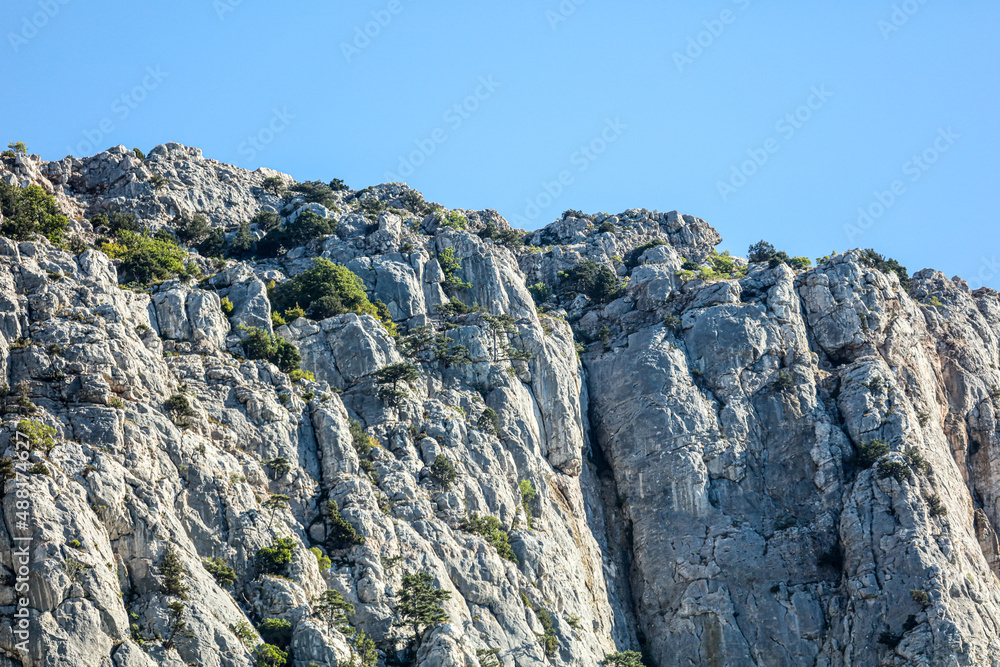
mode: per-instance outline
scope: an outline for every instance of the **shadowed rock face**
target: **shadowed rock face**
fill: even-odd
[[[693,279],[683,269],[715,262],[716,230],[693,216],[633,209],[616,216],[565,217],[506,246],[488,238],[510,228],[495,211],[464,211],[465,229],[449,228],[416,193],[400,183],[332,194],[321,204],[264,190],[264,178],[295,181],[269,169],[250,172],[202,158],[200,150],[167,143],[142,160],[122,146],[90,158],[45,162],[29,155],[2,162],[0,180],[45,187],[73,219],[70,235],[92,245],[100,233],[85,219],[107,209],[134,213],[150,229],[170,228],[175,215],[201,213],[229,234],[265,207],[292,224],[305,210],[337,221],[337,231],[271,259],[221,262],[190,256],[205,278],[130,290],[119,287],[116,263],[96,248],[75,255],[40,240],[20,243],[0,238],[0,370],[8,390],[0,446],[11,456],[17,429],[38,438],[18,478],[30,495],[30,518],[19,526],[17,480],[5,482],[0,575],[15,580],[14,538],[30,536],[28,643],[19,647],[7,613],[0,627],[1,664],[52,666],[252,665],[256,629],[272,618],[289,623],[284,646],[298,667],[351,660],[353,639],[319,614],[314,599],[330,588],[355,607],[347,621],[377,642],[380,664],[475,665],[493,648],[504,665],[598,665],[607,653],[641,649],[654,665],[1000,665],[998,410],[1000,406],[1000,296],[926,269],[913,275],[907,290],[857,252],[834,256],[805,271],[732,259],[738,270],[727,278]],[[318,256],[348,266],[389,313],[398,334],[370,314],[273,324],[267,286],[310,268]],[[398,615],[402,575],[426,571],[451,597],[442,604],[449,619],[415,642]],[[313,379],[292,379],[269,362],[244,359],[242,327],[258,327],[294,344]],[[419,370],[399,400],[380,400],[374,371],[405,361]],[[570,286],[566,273],[586,259],[597,263],[614,284],[602,293]],[[282,537],[293,541],[290,562],[268,575],[257,553]],[[501,558],[497,539],[470,529],[472,514],[496,517],[514,556]],[[162,564],[170,546],[181,560],[185,599],[170,595]],[[216,579],[204,562],[219,557],[232,567],[234,582]],[[443,456],[455,469],[455,480],[444,484],[435,463]],[[170,601],[184,601],[179,631],[168,613]],[[467,313],[440,311],[452,297],[471,307]],[[0,600],[11,611],[19,602],[9,587]],[[344,521],[363,539],[343,539]]]

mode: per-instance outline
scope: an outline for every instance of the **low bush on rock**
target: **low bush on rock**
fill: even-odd
[[[298,369],[302,358],[296,347],[279,336],[270,334],[263,330],[255,327],[242,327],[245,336],[241,343],[244,353],[248,358],[256,360],[265,360],[275,364],[282,372],[291,373]]]
[[[255,556],[256,563],[261,572],[265,574],[282,574],[285,570],[286,566],[291,563],[297,545],[293,538],[279,538],[268,547],[264,547],[258,550]]]
[[[99,248],[111,258],[122,260],[119,269],[124,281],[145,284],[163,281],[173,277],[189,277],[195,270],[185,263],[186,253],[168,233],[159,233],[155,236],[122,230],[114,241],[106,242]]]
[[[40,186],[33,184],[23,188],[0,181],[0,211],[3,215],[3,220],[0,224],[0,234],[18,241],[29,241],[34,234],[41,234],[54,244],[62,242],[64,232],[69,223],[68,219],[60,210],[53,197],[45,192]]]
[[[481,516],[473,512],[462,525],[462,529],[479,535],[485,539],[497,552],[501,557],[515,563],[519,562],[509,543],[509,535],[500,520],[495,517],[488,515]]]
[[[270,258],[277,257],[296,247],[304,245],[315,239],[335,233],[337,228],[337,221],[323,217],[312,211],[303,211],[294,221],[282,227],[272,229],[257,243],[257,255],[263,258]]]
[[[380,309],[378,304],[369,302],[363,281],[346,267],[324,258],[315,258],[313,267],[289,280],[270,288],[268,295],[274,310],[291,314],[300,309],[312,319],[321,320],[347,313],[367,314],[379,319],[392,334],[395,329],[387,309]]]

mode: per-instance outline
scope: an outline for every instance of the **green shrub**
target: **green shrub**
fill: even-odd
[[[485,228],[477,233],[479,237],[485,239],[490,239],[499,245],[502,245],[514,250],[521,248],[524,244],[522,237],[515,229],[502,229],[492,222],[487,224]]]
[[[666,241],[659,239],[654,239],[637,247],[633,250],[626,254],[625,260],[624,262],[627,268],[633,268],[638,265],[638,263],[643,253],[647,250],[665,245],[667,245]]]
[[[536,615],[544,630],[543,634],[537,636],[546,656],[550,658],[556,654],[559,644],[557,636],[554,627],[554,622],[550,612],[543,608],[536,611]]]
[[[223,313],[228,317],[232,315],[234,311],[234,305],[228,296],[221,298],[220,306]]]
[[[789,371],[783,370],[778,373],[776,385],[780,391],[789,391],[795,387],[795,380],[794,375]]]
[[[264,641],[280,648],[286,649],[291,642],[292,636],[292,626],[290,622],[284,619],[276,618],[267,618],[261,624],[259,628],[260,635]]]
[[[355,545],[360,545],[364,544],[364,538],[356,533],[356,529],[343,516],[340,512],[337,503],[333,500],[328,500],[327,505],[327,515],[329,522],[329,527],[327,537],[328,544],[334,549],[342,549],[349,548]]]
[[[854,465],[861,469],[865,469],[869,468],[880,458],[889,452],[889,447],[888,443],[881,439],[871,439],[873,440],[863,441],[858,445],[853,461]]]
[[[409,394],[405,389],[399,389],[399,383],[406,385],[416,381],[419,377],[419,372],[413,364],[406,362],[401,362],[383,367],[375,372],[376,383],[380,386],[378,397],[390,405],[396,405]]]
[[[355,614],[355,607],[344,599],[340,591],[329,589],[313,600],[312,609],[313,615],[320,618],[326,622],[328,630],[331,633],[336,630],[347,636],[353,635],[354,631],[349,622],[347,616]]]
[[[296,542],[291,538],[278,538],[271,546],[262,548],[257,551],[255,558],[258,567],[262,573],[269,574],[280,574],[284,572],[286,566],[291,563],[293,557],[293,553],[297,547]]]
[[[292,372],[299,368],[301,357],[296,347],[279,336],[270,334],[263,330],[255,327],[242,327],[246,337],[240,342],[244,353],[249,359],[258,360],[266,360],[276,365],[282,371],[288,373]]]
[[[265,178],[261,184],[262,189],[273,194],[278,195],[286,189],[283,180],[277,176],[271,176]]]
[[[99,213],[93,216],[90,221],[92,226],[96,229],[101,226],[106,227],[108,233],[114,236],[118,236],[122,231],[136,232],[140,232],[142,228],[134,214],[130,213],[114,212],[108,213]]]
[[[227,255],[227,246],[224,232],[220,229],[211,229],[205,238],[194,246],[198,253],[205,257],[217,259],[222,259],[224,255]]]
[[[477,312],[482,312],[482,308],[477,305],[469,306],[460,300],[452,297],[447,303],[435,305],[436,312],[445,317],[454,317]]]
[[[236,573],[226,560],[220,557],[210,559],[203,560],[204,567],[215,579],[219,585],[225,587],[234,585],[236,582]]]
[[[434,579],[429,573],[421,572],[414,574],[407,574],[402,576],[402,587],[396,596],[399,601],[397,611],[400,615],[402,623],[409,625],[412,629],[415,640],[419,644],[427,628],[448,622],[448,615],[439,604],[450,598],[450,592],[441,590],[434,585]]]
[[[281,223],[281,217],[276,213],[270,210],[260,209],[249,222],[252,225],[256,224],[261,231],[268,232],[279,227]]]
[[[805,269],[811,266],[812,262],[808,257],[791,257],[783,251],[777,251],[773,245],[764,241],[758,243],[751,245],[748,251],[748,261],[751,263],[768,263],[771,268],[783,263],[795,269]]]
[[[320,204],[327,208],[331,209],[336,206],[336,199],[330,186],[325,183],[318,181],[308,181],[293,185],[288,189],[292,192],[301,194],[307,202]]]
[[[255,244],[254,237],[248,222],[242,222],[233,238],[229,243],[228,246],[224,246],[224,253],[226,257],[238,259],[244,259],[251,256]]]
[[[637,651],[626,651],[624,652],[616,652],[605,656],[602,662],[604,667],[645,667],[642,658],[642,654]]]
[[[332,562],[330,558],[324,554],[319,547],[311,547],[309,551],[313,553],[317,560],[317,565],[320,571],[322,572],[331,568]]]
[[[158,192],[166,188],[170,184],[170,179],[160,174],[152,174],[147,181],[154,187],[154,191]]]
[[[893,478],[899,483],[912,478],[912,474],[908,466],[901,462],[893,460],[889,461],[883,460],[878,462],[878,474],[880,478]]]
[[[182,562],[176,550],[172,544],[168,544],[163,558],[160,565],[160,573],[163,580],[162,593],[184,600],[188,599],[189,587],[186,582],[187,571]]]
[[[489,407],[485,407],[478,420],[478,427],[485,432],[498,436],[500,433],[500,420],[496,411]]]
[[[913,601],[922,606],[925,607],[929,605],[931,600],[929,595],[926,591],[922,590],[915,590],[911,589],[910,594]]]
[[[291,465],[287,458],[283,457],[277,457],[263,461],[264,465],[270,469],[274,475],[276,479],[281,477],[288,473],[291,469]]]
[[[347,268],[324,258],[315,258],[313,267],[289,280],[275,286],[268,291],[273,310],[282,311],[302,307],[312,319],[320,320],[346,313],[368,314],[378,318],[378,309],[368,299],[363,281]]]
[[[250,624],[245,621],[241,621],[229,626],[230,631],[248,648],[253,648],[260,640],[256,632]]]
[[[454,466],[448,458],[443,454],[438,454],[430,467],[432,477],[437,481],[444,491],[449,491],[452,484],[456,483],[459,476]]]
[[[429,203],[425,201],[422,194],[414,190],[407,190],[401,197],[402,202],[404,207],[418,215],[426,215],[441,207],[437,204]]]
[[[29,241],[34,234],[41,234],[54,244],[59,244],[70,221],[60,210],[54,198],[37,185],[32,184],[23,189],[5,182],[0,182],[0,212],[3,216],[3,220],[0,224],[0,234],[18,241]]]
[[[499,649],[493,648],[481,648],[476,650],[476,656],[479,666],[480,667],[504,667],[499,657],[500,654]]]
[[[540,305],[548,301],[551,296],[551,289],[545,284],[541,282],[526,286],[535,303]]]
[[[146,159],[146,155],[140,149],[136,147],[137,148],[133,148],[133,152],[136,157],[141,160],[145,160]]]
[[[256,646],[252,654],[253,663],[253,667],[284,667],[287,663],[288,654],[276,646],[266,643],[262,643]]]
[[[911,282],[907,269],[894,259],[884,257],[872,249],[866,249],[861,254],[860,260],[865,265],[887,274],[892,273],[896,274],[902,287],[907,290],[909,289]]]
[[[360,211],[364,214],[371,216],[375,216],[385,211],[387,207],[385,203],[374,197],[371,197],[357,200],[357,204]]]
[[[457,230],[464,230],[467,228],[468,224],[467,218],[462,214],[456,211],[451,211],[446,214],[439,215],[438,219],[441,225],[441,226]]]
[[[462,529],[482,536],[497,552],[501,557],[517,564],[518,561],[509,543],[509,535],[500,521],[495,517],[488,515],[481,516],[473,512],[462,524]]]
[[[329,188],[334,192],[340,192],[349,191],[349,188],[342,179],[338,178],[333,178],[329,184]]]
[[[931,517],[939,517],[947,515],[947,509],[937,494],[930,494],[925,499],[928,506],[928,510]]]
[[[38,450],[43,452],[47,455],[55,445],[56,428],[31,420],[20,420],[17,425],[17,432],[27,439],[28,446],[30,450]]]
[[[161,235],[153,236],[132,232],[125,230],[120,233],[116,241],[103,244],[100,249],[113,259],[122,259],[120,271],[124,277],[142,284],[147,284],[162,281],[180,275],[187,275],[187,270],[184,261],[188,255],[168,236]]]
[[[355,450],[360,457],[367,457],[374,447],[374,439],[367,435],[361,423],[355,420],[350,420],[349,425],[349,431],[352,437],[352,444]]]
[[[522,499],[522,506],[525,512],[528,528],[531,529],[533,525],[533,514],[530,506],[533,500],[537,497],[537,493],[529,479],[520,480],[519,489]]]
[[[257,243],[257,254],[264,258],[277,257],[296,247],[304,245],[315,239],[330,235],[336,232],[337,224],[335,220],[323,217],[309,210],[303,212],[291,223],[286,223],[285,227],[272,229]]]
[[[8,149],[16,153],[24,155],[28,154],[28,150],[24,142],[20,141],[15,142],[9,142]]]
[[[450,295],[460,289],[467,289],[472,287],[471,283],[462,280],[455,274],[462,269],[461,263],[455,256],[455,251],[453,247],[449,247],[437,254],[437,260],[445,276],[444,287],[445,292]]]
[[[191,417],[197,415],[196,411],[192,408],[188,399],[183,393],[175,393],[164,403],[164,407],[170,412],[179,416],[186,417]]]
[[[177,215],[171,223],[179,240],[188,245],[197,245],[206,239],[213,231],[206,216],[201,213],[197,213],[191,216],[185,214]]]
[[[604,220],[601,224],[597,226],[596,231],[598,234],[605,233],[611,233],[613,234],[617,232],[616,226],[608,220]]]
[[[903,453],[910,468],[922,474],[928,474],[931,470],[930,464],[916,447],[906,447]]]
[[[595,304],[602,304],[617,298],[621,290],[620,284],[614,273],[607,267],[593,260],[584,260],[567,270],[561,273],[563,291],[586,294]]]

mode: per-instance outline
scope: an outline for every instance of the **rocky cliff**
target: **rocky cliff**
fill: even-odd
[[[912,275],[871,252],[853,251],[817,260],[815,268],[771,249],[750,261],[715,253],[719,233],[693,216],[633,209],[615,216],[572,213],[536,232],[516,232],[495,211],[446,211],[399,183],[358,190],[306,183],[266,169],[250,172],[204,158],[198,149],[168,143],[144,155],[118,147],[93,157],[49,162],[22,153],[2,158],[0,181],[17,186],[41,185],[70,221],[58,245],[32,233],[0,240],[0,368],[3,373],[3,496],[0,666],[308,665],[634,665],[640,651],[647,665],[1000,665],[1000,462],[1000,295],[928,269]],[[328,302],[273,308],[283,285],[304,284],[320,257],[351,270],[362,289],[362,308]],[[138,282],[122,248],[131,233],[159,239],[185,256],[174,275]],[[444,615],[422,625],[407,613],[420,574]],[[116,240],[115,215],[139,225]],[[294,345],[294,364],[251,343],[280,350]],[[198,243],[192,236],[192,217],[208,225]]]

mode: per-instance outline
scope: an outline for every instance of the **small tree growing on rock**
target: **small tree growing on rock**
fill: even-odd
[[[434,578],[426,572],[402,575],[402,587],[398,594],[399,602],[397,607],[401,620],[397,625],[401,627],[409,626],[412,630],[418,648],[425,635],[430,628],[448,621],[448,616],[439,603],[450,599],[450,592],[439,589],[434,583]]]
[[[354,526],[347,521],[340,512],[338,504],[333,500],[327,501],[327,513],[329,521],[328,538],[328,542],[331,548],[337,549],[348,548],[355,545],[364,544],[364,538],[358,535]]]
[[[380,387],[378,394],[380,399],[391,405],[398,405],[400,401],[408,395],[407,391],[398,389],[400,383],[409,384],[419,379],[419,372],[415,366],[406,361],[386,366],[375,372],[376,382]]]
[[[499,436],[501,426],[498,414],[492,408],[486,407],[480,416],[477,423],[480,429],[490,434]]]
[[[450,490],[451,485],[455,483],[458,479],[458,474],[454,466],[448,458],[443,454],[438,454],[430,467],[432,476],[446,492]]]
[[[330,633],[336,630],[346,636],[351,636],[355,632],[346,615],[355,613],[355,607],[344,599],[340,591],[329,589],[313,600],[312,614],[325,622]]]
[[[204,567],[215,579],[220,586],[227,587],[236,584],[236,575],[234,569],[230,566],[226,560],[220,557],[210,559],[203,560]]]
[[[277,510],[283,507],[287,507],[291,498],[284,494],[271,494],[269,498],[262,503],[262,508],[269,510],[271,515],[268,525],[268,530],[270,530],[272,524]]]
[[[603,667],[644,667],[641,653],[637,651],[627,651],[623,652],[616,652],[605,656],[603,662]]]
[[[165,595],[173,596],[187,601],[190,588],[185,581],[187,572],[173,544],[168,544],[165,551],[160,567],[160,573],[163,579],[162,590]]]
[[[288,654],[276,646],[266,643],[262,643],[257,645],[252,654],[254,667],[284,667],[287,663]]]
[[[258,566],[262,573],[269,574],[280,574],[284,569],[292,560],[293,554],[297,546],[296,542],[291,538],[279,538],[269,547],[265,547],[258,550],[256,554],[256,561]]]

